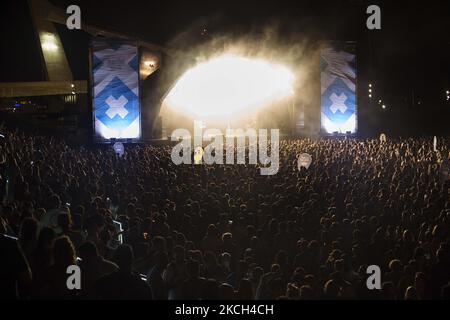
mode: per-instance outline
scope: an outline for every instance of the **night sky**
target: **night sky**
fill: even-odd
[[[385,95],[405,97],[413,90],[421,97],[439,97],[446,86],[450,88],[450,1],[367,1],[363,0],[309,1],[266,1],[244,0],[141,1],[135,0],[120,1],[102,0],[52,0],[51,2],[63,8],[71,4],[78,4],[82,11],[82,19],[88,23],[136,36],[153,43],[164,45],[185,46],[185,42],[172,40],[180,39],[179,35],[184,33],[201,42],[200,31],[206,27],[210,38],[227,32],[238,35],[261,32],[266,26],[277,25],[282,37],[292,35],[312,41],[329,40],[355,40],[358,44],[359,78],[361,82],[374,81]],[[3,45],[0,81],[27,81],[42,80],[39,56],[25,0],[2,0],[0,6]],[[85,46],[88,40],[84,33],[59,29],[76,78],[82,79],[87,77]],[[378,4],[382,11],[382,30],[368,31],[365,24],[367,18],[366,9],[369,4]]]

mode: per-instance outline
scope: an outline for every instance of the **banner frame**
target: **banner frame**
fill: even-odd
[[[89,86],[88,90],[90,90],[90,110],[92,118],[92,130],[91,135],[93,143],[106,144],[118,142],[127,143],[138,143],[142,141],[142,117],[141,106],[142,102],[141,91],[140,67],[141,55],[141,50],[137,40],[132,39],[114,38],[92,37],[90,40],[88,49],[89,55]],[[96,129],[95,102],[95,91],[93,58],[94,52],[93,46],[95,41],[116,42],[120,42],[135,47],[138,61],[137,66],[137,84],[138,94],[136,100],[138,104],[139,122],[138,121],[139,133],[138,137],[132,138],[103,138]]]

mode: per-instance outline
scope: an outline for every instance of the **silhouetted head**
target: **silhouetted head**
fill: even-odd
[[[55,265],[63,267],[70,265],[76,265],[76,258],[75,249],[70,239],[66,236],[63,236],[56,239],[54,243],[54,249],[53,247]]]
[[[78,248],[78,250],[80,257],[83,261],[90,262],[95,260],[98,256],[98,251],[96,246],[93,242],[89,241],[84,243]]]
[[[114,256],[114,260],[117,264],[119,267],[120,271],[127,272],[131,272],[132,270],[133,255],[133,251],[131,246],[126,244],[121,244],[117,249]]]

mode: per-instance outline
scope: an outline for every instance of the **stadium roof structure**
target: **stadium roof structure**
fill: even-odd
[[[0,97],[16,97],[39,96],[69,94],[73,92],[75,87],[77,93],[88,93],[88,84],[87,79],[75,81],[72,71],[70,67],[69,59],[65,51],[59,34],[56,26],[61,25],[65,26],[67,17],[68,17],[64,9],[54,6],[48,0],[28,0],[28,5],[41,58],[41,65],[43,70],[45,81],[23,82],[0,82]],[[100,37],[126,39],[136,41],[138,46],[152,52],[159,54],[172,55],[176,55],[176,51],[138,38],[127,34],[88,24],[82,22],[81,29],[91,37]],[[153,69],[153,72],[157,70],[159,66]]]

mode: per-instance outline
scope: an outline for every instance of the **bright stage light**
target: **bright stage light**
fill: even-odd
[[[58,47],[55,43],[49,42],[45,42],[42,44],[42,48],[48,51],[55,51],[59,48]]]
[[[224,54],[194,67],[182,75],[168,95],[165,102],[168,107],[198,120],[203,119],[230,119],[266,106],[284,98],[292,95],[294,78],[293,73],[284,66],[275,64],[261,59],[256,59],[228,54]]]
[[[153,68],[155,64],[155,62],[150,60],[146,61],[145,60],[144,64],[146,67]]]
[[[51,51],[56,51],[58,50],[58,46],[56,43],[56,39],[54,35],[49,33],[43,35],[41,40],[42,42],[42,47],[44,50]]]

